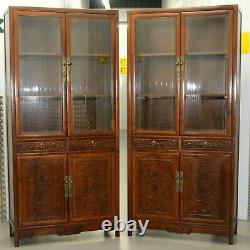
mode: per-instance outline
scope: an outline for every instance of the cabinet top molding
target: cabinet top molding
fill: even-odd
[[[167,13],[186,12],[207,11],[212,11],[229,10],[240,11],[239,6],[237,5],[219,5],[217,6],[207,6],[195,7],[177,8],[159,8],[145,9],[141,9],[128,11],[128,14],[142,14],[159,13],[164,13],[169,12]]]
[[[51,11],[59,13],[73,13],[75,14],[80,13],[99,14],[110,15],[114,15],[118,16],[118,10],[110,10],[100,9],[96,10],[90,9],[82,9],[64,8],[55,8],[39,7],[35,7],[17,6],[9,6],[7,10],[5,11],[4,15],[9,12],[12,11],[27,11],[38,12],[36,11],[43,12],[43,11],[46,12]]]

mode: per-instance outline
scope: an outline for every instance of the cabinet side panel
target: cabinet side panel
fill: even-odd
[[[11,16],[10,12],[7,12],[4,17],[5,21],[5,70],[6,98],[6,103],[7,125],[7,134],[8,144],[7,142],[8,148],[8,162],[9,184],[9,207],[10,219],[14,224],[14,182],[13,155],[13,151],[12,124],[12,95],[11,72],[11,23],[10,25],[11,20]]]
[[[239,160],[239,138],[240,116],[240,92],[241,70],[241,34],[242,16],[240,12],[239,12],[235,14],[235,28],[236,32],[235,37],[236,42],[235,43],[235,52],[234,73],[234,107],[234,138],[235,136],[234,142],[235,140],[234,149],[234,195],[233,214],[233,218],[234,222],[237,219],[238,205],[237,206],[238,200],[238,182]]]

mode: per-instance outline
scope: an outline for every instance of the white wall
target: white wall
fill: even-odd
[[[241,113],[240,136],[240,159],[239,182],[239,207],[238,214],[239,218],[243,219],[247,219],[248,213],[248,195],[249,161],[249,138],[250,119],[249,115],[250,101],[249,97],[250,89],[250,76],[249,72],[250,58],[250,54],[242,55],[241,87]],[[242,30],[245,31],[250,32],[250,0],[233,0],[235,1],[220,0],[163,0],[163,7],[170,8],[180,7],[201,6],[217,5],[230,4],[239,4],[243,16],[242,23]]]

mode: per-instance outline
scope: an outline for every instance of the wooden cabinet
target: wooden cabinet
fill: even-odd
[[[128,89],[128,163],[129,219],[150,219],[149,228],[165,230],[182,233],[209,233],[229,237],[229,243],[233,245],[233,236],[237,231],[237,195],[239,104],[240,40],[240,33],[241,15],[237,6],[214,7],[166,10],[130,11],[128,17],[129,26],[128,51],[129,64]]]
[[[5,16],[6,74],[8,121],[9,165],[10,201],[10,221],[11,235],[15,235],[15,245],[19,246],[19,239],[46,234],[56,234],[60,235],[78,233],[84,231],[101,229],[101,222],[105,219],[113,220],[114,216],[119,216],[119,174],[118,161],[119,157],[118,118],[118,48],[117,44],[118,32],[118,11],[99,11],[18,7],[10,7]]]

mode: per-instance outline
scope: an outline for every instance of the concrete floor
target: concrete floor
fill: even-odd
[[[177,249],[185,250],[201,250],[208,249],[219,250],[227,249],[250,250],[250,222],[239,221],[238,235],[235,238],[235,243],[233,246],[229,246],[226,238],[200,234],[182,235],[175,234],[162,231],[156,231],[148,230],[145,236],[141,237],[139,236],[127,237],[127,232],[121,233],[121,238],[115,238],[114,233],[109,233],[109,235],[105,237],[102,231],[90,232],[86,232],[78,235],[68,236],[49,236],[37,237],[30,239],[20,240],[20,247],[23,249],[35,249],[39,250],[46,249],[52,250],[50,249],[90,250],[141,250],[152,250],[179,250]],[[126,220],[127,206],[127,178],[126,167],[127,163],[126,154],[126,135],[123,131],[121,134],[121,146],[120,150],[121,154],[120,163],[120,172],[121,214],[121,219]],[[0,224],[0,250],[14,249],[14,245],[12,240],[9,236],[9,227],[7,223],[5,224]]]

